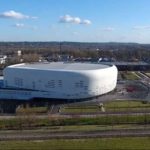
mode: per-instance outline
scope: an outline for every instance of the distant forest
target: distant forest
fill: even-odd
[[[128,61],[133,60],[148,60],[149,62],[150,56],[150,44],[127,43],[90,43],[70,42],[0,42],[0,54],[3,55],[11,55],[11,56],[15,55],[18,50],[21,50],[23,54],[36,54],[41,55],[46,57],[54,55],[69,55],[75,57],[75,58],[80,57],[89,57],[93,58],[106,57],[113,58],[116,60]]]

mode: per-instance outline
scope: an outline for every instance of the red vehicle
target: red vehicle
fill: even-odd
[[[127,86],[129,87],[126,87],[127,92],[132,92],[136,90],[135,87],[131,86]]]

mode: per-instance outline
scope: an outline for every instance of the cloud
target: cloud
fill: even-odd
[[[78,17],[74,17],[73,20],[74,23],[79,24],[81,23],[81,19]]]
[[[84,20],[80,23],[84,24],[88,24],[87,25],[91,24],[91,21],[87,19]]]
[[[14,11],[15,10],[11,10],[9,11],[5,11],[7,12],[0,13],[0,18],[14,19],[37,19],[37,17],[34,17],[22,14],[22,13]]]
[[[115,28],[111,27],[107,27],[100,30],[111,32],[115,30]]]
[[[37,30],[37,27],[36,26],[32,26],[26,25],[22,23],[17,23],[11,26],[14,26],[12,27],[25,29]]]
[[[73,17],[69,15],[63,15],[65,16],[61,16],[59,22],[62,23],[68,23],[79,24],[83,24],[87,25],[91,24],[91,21],[87,19],[82,20],[82,19],[79,18],[81,17]]]
[[[25,25],[21,23],[17,23],[13,25],[13,27],[20,28],[24,28],[25,26]]]
[[[150,26],[134,26],[133,29],[137,30],[150,29]]]

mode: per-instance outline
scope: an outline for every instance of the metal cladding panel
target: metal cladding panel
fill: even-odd
[[[100,95],[111,91],[116,87],[117,79],[117,74],[118,72],[116,67],[115,66],[111,66],[106,68],[93,70],[78,70],[70,71],[72,70],[67,71],[59,70],[45,70],[26,68],[21,68],[9,67],[4,70],[4,83],[6,87],[21,89],[27,89],[46,92],[52,93],[49,95],[53,98],[58,98],[75,99],[86,98]]]

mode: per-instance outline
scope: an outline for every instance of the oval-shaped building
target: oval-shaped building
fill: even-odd
[[[84,99],[98,96],[104,94],[113,90],[116,86],[117,80],[117,76],[118,72],[116,67],[113,65],[111,66],[99,64],[85,63],[71,63],[55,62],[50,63],[42,63],[24,64],[20,64],[9,66],[4,69],[4,87],[7,87],[7,89],[14,89],[18,91],[28,91],[32,92],[29,97],[32,98],[38,98],[38,97],[58,99]]]

